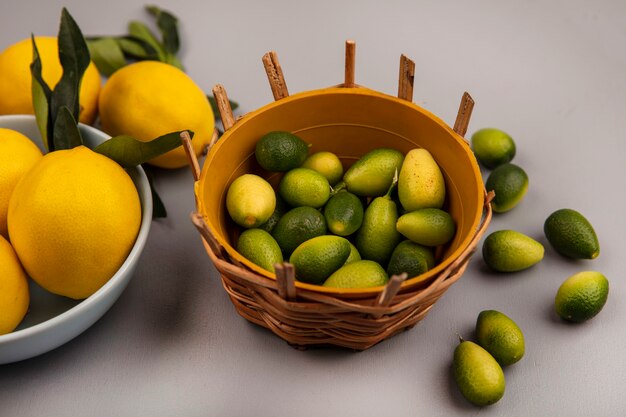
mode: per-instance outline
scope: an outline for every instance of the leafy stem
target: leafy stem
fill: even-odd
[[[43,65],[33,34],[31,38],[33,46],[33,59],[31,66],[33,102],[38,129],[49,152],[68,149],[83,145],[83,141],[78,125],[80,106],[79,96],[82,77],[90,61],[90,52],[80,29],[68,11],[63,7],[58,38],[59,59],[63,70],[62,78],[52,90],[42,77]],[[140,141],[130,136],[122,135],[111,138],[96,147],[94,151],[104,155],[115,161],[123,167],[128,168],[142,164],[181,145],[180,131],[166,134],[147,142]],[[161,201],[151,185],[155,206],[154,217],[166,217],[166,212]],[[105,57],[112,67],[120,58],[118,51]],[[98,40],[99,45],[113,45],[110,38]],[[175,47],[177,41],[170,40],[170,47]],[[103,49],[96,48],[96,53],[102,53]],[[190,136],[193,137],[193,132],[189,131]]]
[[[178,18],[170,12],[159,8],[150,4],[145,10],[155,18],[160,37],[156,35],[147,25],[142,22],[134,20],[128,23],[128,34],[120,36],[103,36],[87,38],[87,42],[93,61],[101,73],[107,76],[111,76],[117,70],[133,62],[145,60],[154,60],[170,64],[184,71],[184,67],[177,55],[180,49],[180,37],[178,25]],[[215,116],[219,114],[215,100],[212,95],[207,95]],[[238,102],[230,101],[231,108],[235,110],[238,106]]]

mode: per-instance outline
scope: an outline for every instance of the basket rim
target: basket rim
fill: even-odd
[[[322,94],[351,94],[367,96],[372,96],[393,102],[410,108],[421,113],[436,123],[461,145],[469,148],[468,142],[435,114],[410,101],[361,86],[347,87],[340,85],[324,88],[300,92],[269,103],[244,115],[229,129],[222,136],[209,151],[203,165],[199,180],[195,183],[194,192],[197,211],[203,216],[211,233],[230,257],[255,273],[265,278],[276,281],[276,275],[258,266],[239,254],[225,237],[215,231],[220,230],[207,216],[199,196],[199,185],[205,182],[212,162],[218,153],[222,145],[247,122],[267,110],[294,101]],[[469,245],[478,230],[483,213],[483,199],[479,198],[474,217],[471,223],[471,228],[474,232],[466,235],[458,246],[447,258],[425,273],[405,280],[401,285],[400,293],[415,287],[423,287],[425,282],[432,281],[461,255]],[[296,288],[328,295],[359,298],[377,295],[384,289],[385,285],[368,288],[332,288],[296,281]],[[476,190],[477,195],[484,195],[484,189],[480,169],[475,158],[469,158],[473,173],[478,178]]]

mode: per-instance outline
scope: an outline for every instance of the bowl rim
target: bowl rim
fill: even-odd
[[[434,122],[446,131],[450,137],[466,148],[469,154],[473,155],[467,140],[456,132],[440,118],[431,112],[410,101],[361,86],[347,87],[342,85],[300,92],[269,103],[244,115],[230,128],[223,135],[210,150],[203,165],[200,177],[194,188],[197,210],[205,219],[210,232],[230,256],[258,275],[276,281],[276,274],[267,271],[250,261],[237,252],[224,236],[215,232],[220,229],[206,215],[200,196],[200,184],[205,182],[208,175],[209,167],[223,145],[235,133],[247,122],[265,111],[299,100],[313,96],[339,94],[351,94],[376,97],[380,99],[387,100],[419,112]],[[475,191],[479,196],[474,217],[471,221],[471,229],[475,233],[468,233],[459,244],[459,245],[447,258],[425,273],[414,277],[410,277],[402,282],[400,292],[409,288],[422,287],[426,281],[431,282],[457,259],[468,246],[478,229],[483,215],[484,201],[483,197],[484,191],[481,172],[475,157],[469,157],[470,163],[475,177],[479,179],[476,183],[477,187]],[[386,285],[366,288],[333,288],[296,281],[295,286],[300,289],[328,295],[355,297],[369,296],[378,294],[384,289]],[[205,250],[211,250],[209,246],[205,244]]]
[[[152,197],[149,191],[143,194],[137,189],[141,202],[142,217],[138,234],[131,250],[123,263],[113,276],[101,287],[97,291],[74,306],[58,315],[26,328],[14,331],[0,336],[0,345],[6,344],[45,333],[66,321],[79,316],[85,311],[102,302],[115,287],[131,279],[126,273],[139,258],[147,241],[152,219]],[[79,122],[80,129],[88,131],[103,142],[112,137],[101,130]],[[145,186],[146,190],[150,190],[148,179],[141,165],[135,167],[138,182]],[[31,115],[0,115],[0,121],[12,119],[22,121],[35,121],[35,117]]]

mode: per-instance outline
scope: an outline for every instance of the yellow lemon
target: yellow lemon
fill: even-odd
[[[214,115],[206,95],[187,74],[171,65],[155,61],[143,61],[126,66],[115,72],[105,84],[99,99],[100,119],[103,129],[112,136],[124,134],[129,135],[143,141],[148,141],[170,132],[184,130],[191,130],[196,132],[192,142],[196,156],[200,154],[212,137],[214,129]],[[153,165],[165,168],[179,168],[188,164],[184,149],[179,147],[149,161]]]
[[[9,199],[19,179],[36,163],[41,159],[42,155],[40,151],[34,143],[27,137],[16,131],[10,129],[0,128],[0,234],[8,239],[7,222],[7,215]]]
[[[97,290],[109,280],[124,262],[135,241],[141,221],[141,209],[138,193],[130,177],[117,163],[83,146],[67,150],[62,150],[49,153],[25,175],[15,188],[9,203],[8,218],[8,228],[13,246],[26,271],[39,285],[53,293],[76,299],[86,298]]]
[[[27,277],[11,245],[0,235],[0,335],[12,332],[23,319],[27,311],[29,304],[29,293]]]
[[[34,114],[32,99],[32,79],[30,67],[33,57],[31,38],[28,38],[10,46],[0,54],[0,114]],[[92,124],[97,116],[98,97],[101,85],[100,74],[92,61],[88,67],[82,79],[80,91],[80,104],[81,108],[79,121],[88,124]],[[58,55],[57,37],[35,37],[35,39],[42,63],[42,76],[51,89],[58,83],[63,72]]]

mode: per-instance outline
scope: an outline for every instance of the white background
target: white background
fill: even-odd
[[[416,327],[361,353],[338,349],[294,350],[279,338],[237,316],[187,216],[195,207],[189,170],[157,171],[156,185],[169,211],[169,218],[153,222],[150,237],[134,279],[113,308],[94,326],[67,345],[37,358],[0,367],[0,416],[384,416],[623,416],[626,412],[626,353],[624,261],[625,236],[624,193],[626,142],[626,5],[621,1],[308,1],[167,1],[158,4],[181,18],[182,60],[191,76],[207,92],[219,81],[245,113],[273,100],[260,59],[269,50],[277,50],[291,93],[337,84],[343,80],[344,40],[357,40],[356,83],[391,94],[396,94],[399,54],[404,53],[416,62],[414,101],[453,125],[461,94],[468,90],[477,101],[468,135],[483,127],[498,127],[512,134],[519,150],[514,162],[523,167],[530,177],[529,194],[515,210],[495,217],[490,230],[514,229],[534,237],[546,246],[545,260],[527,271],[505,275],[488,272],[478,252],[465,274]],[[476,317],[482,309],[499,309],[517,322],[526,336],[526,357],[505,370],[507,389],[501,402],[481,410],[464,401],[452,380],[450,367],[458,332],[471,340]],[[140,0],[67,1],[3,1],[0,16],[0,49],[31,35],[56,35],[61,7],[66,5],[86,35],[123,34],[129,19],[150,20]],[[581,270],[599,270],[610,279],[610,297],[600,316],[579,326],[560,322],[553,311],[554,294],[563,280]],[[600,238],[601,256],[593,261],[567,261],[551,250],[542,232],[544,219],[554,210],[566,207],[578,210],[592,222]]]

